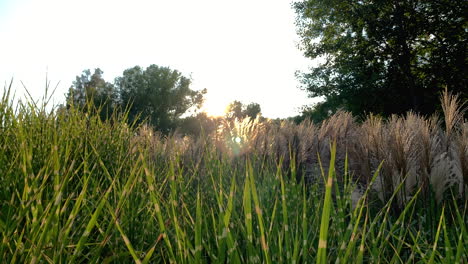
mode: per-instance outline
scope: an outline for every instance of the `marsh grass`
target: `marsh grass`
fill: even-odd
[[[373,116],[360,125],[347,113],[339,113],[320,126],[306,122],[300,125],[264,123],[253,120],[221,127],[217,134],[195,139],[176,135],[164,137],[147,127],[127,125],[125,114],[115,115],[104,122],[90,111],[86,115],[73,107],[65,111],[46,111],[47,107],[28,102],[15,107],[6,89],[0,103],[0,180],[2,184],[0,195],[0,259],[5,263],[321,263],[460,263],[467,260],[468,243],[466,185],[467,122],[453,117],[449,127],[442,129],[438,122],[411,114],[403,118],[395,117],[387,121]],[[450,174],[458,163],[463,177]],[[354,195],[359,185],[363,190],[359,196]],[[241,142],[233,141],[233,137],[241,137]]]

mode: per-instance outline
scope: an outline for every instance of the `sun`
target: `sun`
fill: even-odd
[[[226,112],[226,110],[228,103],[225,98],[213,98],[207,97],[201,109],[203,111],[209,116],[216,117],[224,116]]]

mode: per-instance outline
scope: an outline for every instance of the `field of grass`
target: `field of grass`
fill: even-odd
[[[468,155],[468,124],[455,98],[445,94],[444,121],[436,118],[425,119],[414,114],[383,120],[374,116],[359,124],[348,113],[339,113],[321,125],[247,121],[221,124],[216,134],[193,138],[174,135],[164,137],[148,128],[127,125],[125,116],[115,116],[104,123],[98,117],[72,108],[66,111],[50,111],[43,105],[36,105],[31,101],[15,108],[6,91],[0,103],[0,258],[3,263],[316,263],[466,263],[468,255],[467,209]]]

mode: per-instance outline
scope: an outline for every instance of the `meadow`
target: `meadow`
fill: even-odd
[[[106,121],[73,107],[59,111],[31,101],[15,105],[7,89],[0,102],[0,249],[2,263],[326,263],[468,263],[468,125],[462,105],[455,96],[446,93],[442,96],[443,108],[441,115],[427,118],[410,113],[385,119],[373,115],[359,122],[348,113],[339,112],[321,124],[246,120],[220,123],[215,133],[195,138],[174,133],[165,136],[144,125],[128,124],[125,114],[115,115]]]

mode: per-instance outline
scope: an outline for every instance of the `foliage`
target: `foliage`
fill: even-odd
[[[466,120],[461,120],[455,97],[446,95],[447,132],[415,114],[392,120],[384,124],[372,118],[362,125],[353,124],[350,113],[341,113],[332,117],[320,126],[302,123],[298,126],[287,123],[271,125],[267,122],[244,122],[233,124],[232,129],[219,130],[211,137],[189,138],[176,135],[163,136],[146,126],[132,127],[127,125],[126,115],[113,115],[107,121],[92,113],[83,118],[82,112],[73,105],[66,111],[47,111],[48,107],[27,103],[14,107],[6,91],[0,101],[0,240],[0,259],[6,263],[283,263],[462,263],[468,258],[467,200],[452,189],[443,186],[450,173],[447,166],[468,157],[468,149]],[[418,167],[426,161],[424,146],[429,149],[429,167],[440,167],[438,178],[442,180],[432,187],[448,190],[439,202],[432,196],[422,197],[423,184],[402,198],[401,190],[410,188],[409,182],[390,172],[401,172],[403,167]],[[381,177],[394,177],[399,180],[385,190],[391,193],[384,201],[376,200]],[[369,180],[362,197],[354,199],[358,183],[354,177],[354,170]],[[374,157],[380,166],[369,169],[370,175],[354,169],[370,163]],[[295,160],[315,165],[312,170],[300,169]],[[392,210],[393,204],[403,198],[404,203],[399,211]],[[218,133],[228,133],[242,139],[234,142]],[[420,153],[420,164],[414,166],[413,151]],[[431,141],[438,142],[433,150]],[[356,154],[361,146],[367,148]]]
[[[116,79],[116,86],[120,95],[120,100],[122,105],[128,107],[128,114],[131,121],[136,119],[141,115],[141,119],[145,119],[158,130],[167,133],[175,128],[175,124],[179,117],[192,107],[200,107],[203,101],[203,96],[207,90],[199,91],[195,91],[190,89],[191,80],[183,76],[179,71],[168,68],[155,65],[151,65],[144,69],[138,66],[125,70],[122,76]]]
[[[315,104],[312,106],[307,106],[302,109],[301,114],[297,116],[292,118],[292,121],[298,124],[304,121],[305,120],[309,120],[313,122],[318,124],[324,121],[337,111],[336,107],[334,106],[332,102],[328,101],[322,101],[324,102],[319,102]]]
[[[214,117],[209,117],[206,113],[202,112],[195,115],[186,117],[180,120],[177,125],[178,131],[185,135],[188,135],[196,137],[200,137],[206,135],[212,134],[216,131],[218,122],[220,118]]]
[[[255,119],[258,115],[261,115],[261,108],[259,104],[257,103],[251,103],[247,105],[242,104],[241,102],[236,100],[229,104],[226,111],[226,118],[230,120],[239,119],[239,120],[248,117],[251,119]]]
[[[402,1],[335,1],[306,0],[293,3],[297,16],[297,27],[301,40],[301,47],[307,57],[324,61],[309,72],[301,75],[304,88],[313,96],[324,96],[328,104],[335,112],[339,107],[358,115],[370,112],[387,116],[394,114],[402,114],[411,109],[422,114],[431,114],[440,108],[438,97],[445,87],[450,91],[460,94],[462,101],[468,99],[468,59],[466,55],[468,34],[466,13],[468,1],[437,0],[425,1],[420,0]],[[323,105],[319,105],[317,111],[321,111]]]
[[[109,118],[116,108],[117,99],[118,95],[114,85],[105,81],[102,76],[103,72],[100,68],[95,68],[93,75],[89,69],[83,71],[81,75],[76,77],[76,78],[69,90],[67,96],[67,108],[70,108],[70,104],[73,104],[84,111],[88,111],[89,109],[84,106],[94,105],[94,111],[98,111],[99,116],[103,119]]]
[[[248,117],[252,119],[254,119],[259,115],[261,115],[261,108],[259,104],[257,103],[250,103],[245,107],[244,114],[247,118]]]
[[[239,101],[235,100],[227,106],[226,113],[226,118],[231,119],[241,119],[243,116],[243,104]]]
[[[116,111],[127,110],[129,123],[146,121],[158,130],[166,134],[175,129],[177,123],[181,115],[192,109],[200,107],[203,101],[203,96],[207,90],[195,91],[190,88],[191,80],[183,76],[179,71],[168,68],[155,65],[151,65],[145,69],[138,66],[125,70],[122,76],[117,77],[114,84],[106,82],[102,77],[103,72],[98,68],[92,75],[90,70],[85,70],[81,76],[77,76],[67,95],[68,109],[72,103],[86,111],[85,106],[92,106],[86,108],[98,110],[103,120],[108,118]]]

